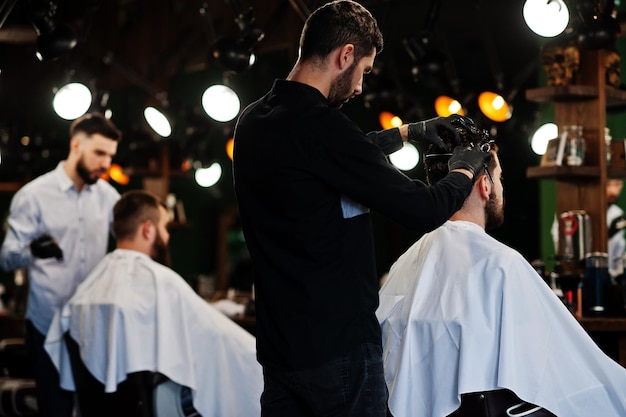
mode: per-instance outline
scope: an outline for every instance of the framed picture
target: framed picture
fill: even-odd
[[[563,164],[563,160],[565,149],[566,137],[566,133],[562,133],[560,137],[553,139],[549,141],[547,146],[546,151],[543,156],[541,162],[540,166],[560,166]]]

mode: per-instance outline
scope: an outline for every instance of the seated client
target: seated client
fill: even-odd
[[[190,389],[194,407],[203,417],[218,416],[260,416],[260,396],[263,384],[261,367],[256,360],[255,338],[196,294],[183,278],[167,267],[157,262],[168,258],[167,211],[153,194],[137,190],[125,193],[114,207],[113,232],[117,240],[116,250],[110,253],[99,263],[55,317],[47,337],[45,347],[60,372],[62,388],[71,390],[75,389],[64,337],[66,333],[78,344],[82,361],[93,377],[102,383],[107,393],[115,392],[119,384],[127,379],[127,374],[143,371],[152,371],[163,375],[175,383]]]
[[[470,126],[466,129],[458,126],[464,145],[492,152],[492,161],[478,173],[472,190],[461,209],[442,226],[419,239],[392,265],[388,277],[380,291],[380,305],[376,313],[382,328],[385,376],[389,391],[389,408],[394,417],[415,416],[444,417],[556,416],[563,417],[626,417],[626,370],[603,353],[587,334],[574,317],[521,254],[491,237],[485,231],[502,223],[504,202],[500,163],[495,147],[487,133]],[[428,182],[434,183],[447,172],[446,155],[431,155],[425,158]]]

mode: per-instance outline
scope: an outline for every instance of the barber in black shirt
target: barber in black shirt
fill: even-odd
[[[364,7],[350,0],[339,0],[320,7],[307,19],[300,41],[300,57],[286,80],[277,80],[266,95],[246,108],[238,120],[235,133],[234,180],[243,230],[254,266],[256,303],[258,358],[264,369],[265,385],[261,400],[263,416],[385,416],[387,392],[383,376],[380,328],[374,314],[378,304],[378,284],[369,210],[375,210],[420,233],[425,233],[441,225],[461,206],[472,187],[473,175],[485,162],[489,154],[457,147],[450,159],[451,173],[432,188],[413,181],[389,164],[384,154],[399,149],[406,140],[424,141],[443,146],[438,134],[442,130],[457,135],[447,119],[438,118],[366,135],[339,110],[344,103],[361,92],[363,75],[372,70],[374,59],[383,46],[382,36],[374,19]]]

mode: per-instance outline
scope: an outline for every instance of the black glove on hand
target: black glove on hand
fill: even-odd
[[[464,127],[473,126],[474,122],[469,118],[455,114],[447,117],[438,117],[423,121],[408,124],[408,139],[412,141],[423,142],[429,143],[443,150],[448,151],[447,147],[440,136],[443,130],[450,136],[453,148],[459,144],[461,139],[456,129],[451,122],[458,121]]]
[[[48,234],[44,234],[33,240],[30,244],[30,249],[33,256],[44,259],[54,257],[58,260],[63,260],[63,254],[62,250],[52,236]]]
[[[611,238],[617,233],[625,229],[626,227],[626,218],[623,216],[619,216],[612,221],[609,227],[608,233],[608,237]]]
[[[448,162],[449,171],[456,169],[467,169],[473,174],[473,180],[475,180],[477,172],[482,168],[488,164],[492,156],[491,152],[483,152],[476,148],[472,148],[457,146],[453,151],[453,153]]]

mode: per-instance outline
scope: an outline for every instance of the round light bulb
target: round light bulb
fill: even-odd
[[[215,120],[221,122],[227,122],[232,120],[238,115],[240,108],[240,100],[236,93],[231,89],[224,85],[213,85],[205,90],[202,96],[202,104],[203,108],[208,115]]]
[[[548,142],[552,139],[557,138],[558,134],[558,128],[556,124],[552,123],[546,123],[538,128],[533,135],[531,141],[531,147],[534,153],[538,155],[542,155],[546,153]]]
[[[66,120],[73,120],[85,114],[91,106],[92,100],[92,94],[88,87],[80,83],[69,83],[58,90],[54,96],[53,101],[53,107],[58,116]]]
[[[200,168],[196,170],[195,175],[195,179],[198,185],[206,188],[212,186],[218,182],[221,177],[222,173],[222,166],[216,162],[207,168]]]
[[[389,156],[391,163],[396,167],[401,170],[406,171],[413,169],[418,164],[419,160],[419,153],[415,146],[409,143],[404,143],[403,148],[393,153]]]
[[[162,112],[157,109],[153,107],[146,107],[144,110],[144,115],[145,119],[148,124],[156,133],[162,137],[168,137],[172,134],[172,129],[170,124],[166,116]]]
[[[526,0],[523,9],[523,15],[526,23],[531,30],[537,34],[544,37],[554,37],[562,33],[566,28],[569,22],[569,11],[563,0]]]

